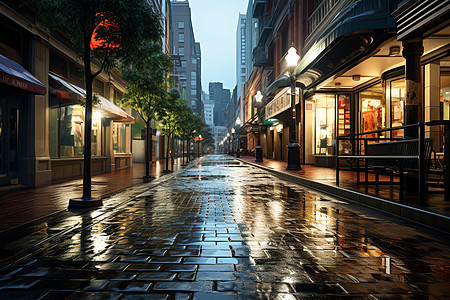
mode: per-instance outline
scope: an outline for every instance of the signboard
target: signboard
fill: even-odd
[[[262,123],[269,124],[277,123],[280,121],[277,119],[268,119],[266,120]]]

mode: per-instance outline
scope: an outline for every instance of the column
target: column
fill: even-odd
[[[35,153],[35,178],[34,185],[37,186],[48,184],[52,182],[52,174],[51,161],[49,151],[49,89],[46,95],[35,95],[34,128],[35,139],[34,143]],[[34,53],[33,51],[34,67],[35,71],[34,74],[37,79],[48,88],[49,58],[49,48],[38,41],[34,40]]]
[[[419,122],[423,121],[421,115],[423,103],[421,81],[421,56],[424,50],[422,38],[411,38],[403,41],[403,52],[402,54],[405,59],[405,76],[406,86],[405,117],[405,125],[415,124]],[[418,137],[418,132],[416,128],[405,130],[405,137]]]
[[[440,85],[439,87],[440,79],[440,67],[439,63],[431,63],[426,65],[425,64],[424,85],[424,121],[427,122],[440,119]],[[428,126],[424,128],[426,129],[425,138],[433,138],[433,149],[438,151],[440,146],[439,143],[439,129],[436,125],[434,128]]]

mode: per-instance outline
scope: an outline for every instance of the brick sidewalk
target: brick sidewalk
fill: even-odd
[[[82,194],[82,179],[76,179],[35,188],[28,188],[0,191],[0,232],[28,223],[47,216],[67,209],[70,198],[80,198]],[[92,197],[104,198],[109,195],[131,186],[142,183],[142,178],[145,174],[145,164],[141,163],[134,163],[132,168],[123,169],[115,172],[100,174],[92,177]],[[150,172],[152,177],[159,178],[165,168],[165,160],[160,160],[153,164]],[[181,158],[176,158],[174,166],[174,171],[180,170],[181,165]]]
[[[257,163],[254,156],[240,156],[242,160],[268,168],[277,171],[307,179],[336,187],[336,170],[333,168],[320,167],[311,165],[302,165],[302,170],[298,171],[294,170],[286,170],[287,162],[264,158],[263,163]],[[372,185],[366,186],[362,184],[357,185],[357,173],[354,171],[346,171],[340,170],[340,183],[339,187],[349,190],[399,203],[399,185],[379,185],[381,186]],[[414,203],[401,202],[404,204],[417,208],[422,209],[445,216],[450,217],[450,204],[444,200],[443,194],[427,194],[425,204],[421,205]],[[373,174],[369,174],[369,181],[375,178]],[[380,175],[380,181],[384,179]],[[364,175],[360,174],[362,180]]]

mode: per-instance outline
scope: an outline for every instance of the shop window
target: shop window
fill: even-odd
[[[316,122],[315,135],[316,138],[315,143],[315,151],[316,155],[330,155],[334,154],[335,138],[335,94],[317,94],[313,96],[313,100],[315,100],[316,114],[315,118]]]
[[[63,85],[56,81],[51,77],[49,77],[49,147],[51,158],[82,157],[84,152],[84,122],[85,114],[84,107],[78,104],[80,101],[72,91],[67,89]],[[91,142],[92,156],[102,156],[102,151],[101,137],[102,133],[101,116],[96,114],[94,109],[92,121],[92,138]]]
[[[359,93],[361,115],[360,120],[360,132],[366,132],[378,130],[386,128],[385,117],[385,99],[383,96],[383,91],[381,83],[364,91]],[[364,136],[367,138],[377,138],[384,137],[384,134],[372,134]]]
[[[386,87],[391,89],[387,91],[387,97],[390,97],[391,103],[391,127],[395,127],[404,126],[404,114],[405,92],[405,80],[404,78],[395,80],[389,82],[389,85]],[[391,138],[404,138],[404,130],[396,130],[391,133]]]
[[[117,123],[113,122],[113,147],[114,153],[126,153],[126,144],[127,146],[126,138],[126,134],[127,128],[129,125]]]
[[[59,142],[60,150],[59,157],[80,157],[83,155],[84,135],[84,111],[83,107],[76,105],[73,106],[63,107],[59,109]]]

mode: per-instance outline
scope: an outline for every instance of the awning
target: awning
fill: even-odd
[[[2,83],[21,89],[37,94],[43,95],[47,93],[47,88],[37,79],[19,64],[11,60],[0,54],[0,83]]]
[[[135,119],[123,110],[105,98],[99,95],[96,95],[100,100],[98,104],[93,104],[93,109],[96,110],[104,117],[113,119],[115,122],[126,123],[130,124],[135,122]],[[52,74],[49,74],[50,78],[56,80],[73,93],[74,93],[80,96],[84,99],[86,96],[86,92],[85,90],[58,77]],[[64,94],[59,94],[62,96]]]
[[[380,5],[378,0],[358,0],[342,11],[324,31],[323,35],[317,39],[317,41],[302,58],[294,73],[296,79],[309,89],[314,87],[321,82],[340,71],[350,68],[375,50],[386,40],[395,35],[396,22],[390,13],[386,3],[384,2]]]

